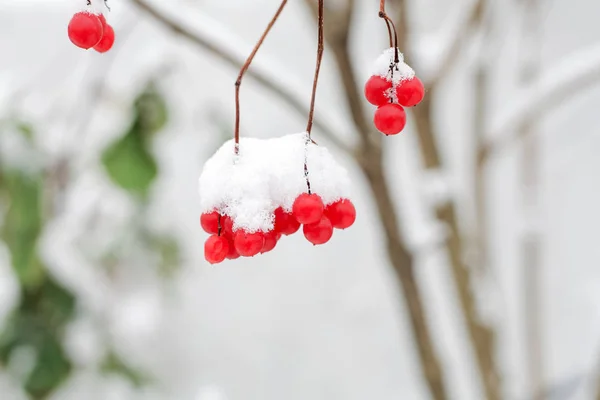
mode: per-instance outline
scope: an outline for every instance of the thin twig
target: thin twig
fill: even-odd
[[[288,0],[283,0],[274,16],[269,23],[250,55],[245,62],[240,71],[237,79],[235,83],[235,125],[234,129],[235,151],[237,155],[239,150],[240,110],[240,103],[239,94],[243,76],[250,66],[257,52],[262,45],[266,37],[281,14]]]
[[[319,76],[322,60],[324,48],[324,0],[319,0],[318,11],[318,40],[317,59],[315,72],[313,84],[311,101],[309,114],[307,128],[306,130],[310,139],[313,124],[315,103]]]

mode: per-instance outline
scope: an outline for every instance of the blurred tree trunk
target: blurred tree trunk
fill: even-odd
[[[334,55],[354,124],[361,137],[361,144],[357,148],[354,155],[366,178],[374,198],[387,241],[387,250],[389,258],[399,282],[409,314],[414,339],[417,345],[421,371],[425,379],[431,395],[436,400],[444,400],[449,398],[446,390],[442,369],[426,318],[427,314],[413,268],[413,258],[405,246],[405,241],[401,236],[396,208],[390,192],[387,178],[384,168],[384,154],[382,148],[382,135],[374,131],[370,123],[366,120],[361,93],[352,67],[353,63],[350,54],[348,41],[354,7],[354,0],[348,0],[345,7],[326,9],[326,22],[325,36],[329,51]],[[315,11],[315,2],[307,0],[307,4]]]
[[[465,261],[465,247],[457,217],[457,205],[454,198],[450,198],[445,203],[439,204],[435,210],[435,215],[438,221],[448,228],[448,234],[444,243],[449,258],[451,269],[451,275],[458,293],[459,301],[464,314],[468,334],[474,350],[476,363],[481,377],[486,400],[497,400],[501,399],[500,375],[495,362],[495,332],[481,320],[478,311],[475,297],[472,291],[472,272]],[[413,109],[423,162],[426,170],[433,172],[440,172],[445,169],[440,155],[440,151],[433,125],[433,105],[438,84],[451,66],[449,62],[442,65],[442,71],[426,86],[428,94],[420,105]],[[399,17],[404,33],[399,45],[404,49],[409,63],[412,58],[406,38],[410,37],[406,7],[401,7]],[[480,1],[473,7],[470,23],[474,25],[481,24],[484,2]],[[459,50],[463,43],[458,42],[452,47],[459,47],[451,50]],[[401,0],[399,6],[406,6],[407,1]],[[455,59],[458,51],[450,51]]]

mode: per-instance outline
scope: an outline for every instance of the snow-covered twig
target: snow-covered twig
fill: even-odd
[[[565,58],[563,62],[541,74],[537,81],[533,83],[516,96],[516,100],[506,103],[513,105],[493,120],[487,134],[488,142],[479,158],[483,163],[493,154],[520,139],[518,127],[525,121],[547,112],[563,103],[593,84],[600,82],[600,43],[577,52]]]
[[[218,22],[200,13],[195,12],[183,3],[179,3],[175,9],[171,4],[149,0],[132,0],[132,2],[155,19],[176,33],[183,36],[236,69],[243,65],[247,55],[246,46],[240,45],[244,40],[231,33],[231,31]],[[264,58],[254,61],[248,75],[294,109],[300,115],[304,118],[309,114],[309,108],[306,99],[300,94],[304,92],[305,85],[301,84],[294,76],[285,73],[286,69],[274,60],[268,60]],[[333,127],[340,124],[334,123],[341,118],[334,118],[337,112],[329,111],[323,115],[328,115],[329,122],[315,116],[314,125],[329,142],[344,151],[352,154],[352,148],[342,140]]]

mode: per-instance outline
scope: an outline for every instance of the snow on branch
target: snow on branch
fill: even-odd
[[[558,106],[592,85],[600,82],[600,44],[598,44],[576,52],[569,56],[555,67],[549,69],[541,74],[537,81],[533,83],[519,93],[514,100],[506,103],[513,105],[492,121],[486,136],[489,138],[481,156],[482,161],[519,139],[519,127],[527,120],[539,117],[543,114]]]
[[[183,2],[178,2],[176,8],[169,2],[161,2],[153,0],[132,0],[132,2],[155,19],[176,33],[183,36],[210,53],[235,68],[241,67],[249,53],[252,45],[230,31],[227,27],[215,20],[195,10]],[[286,68],[276,61],[262,56],[254,61],[248,75],[294,109],[300,115],[305,119],[309,113],[309,97],[301,95],[305,92],[307,85],[298,81],[294,75],[286,73]],[[329,110],[321,113],[328,116],[327,121],[315,115],[314,125],[330,143],[351,154],[352,150],[336,132],[335,126],[344,126],[341,117],[336,117],[337,113]]]

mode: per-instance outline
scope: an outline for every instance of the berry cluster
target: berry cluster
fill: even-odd
[[[291,213],[286,211],[281,207],[277,207],[272,216],[274,222],[272,230],[251,232],[241,229],[235,230],[232,218],[217,211],[201,214],[200,221],[202,228],[211,235],[206,241],[204,246],[205,258],[211,264],[219,263],[227,259],[233,260],[241,257],[251,257],[269,252],[273,250],[283,235],[290,236],[298,231],[303,224],[303,233],[306,239],[314,245],[326,244],[332,237],[334,228],[339,229],[349,228],[354,222],[356,218],[356,209],[349,199],[342,199],[325,207],[320,195],[304,193],[299,196],[294,203]]]
[[[246,138],[242,139],[239,146],[239,154],[234,154],[235,145],[232,141],[226,142],[205,165],[200,180],[200,189],[202,214],[200,220],[201,227],[211,235],[205,243],[205,259],[212,264],[240,257],[251,257],[273,250],[281,238],[298,232],[301,226],[305,238],[314,245],[326,244],[331,238],[335,229],[346,229],[356,221],[356,209],[348,198],[346,186],[350,183],[346,171],[336,163],[326,149],[306,140],[306,133],[265,140]]]
[[[89,11],[82,11],[73,15],[68,26],[68,35],[71,42],[76,46],[87,50],[91,48],[100,53],[104,53],[110,50],[113,46],[115,39],[114,29],[107,23],[106,19],[102,13],[97,13]]]
[[[383,55],[377,60],[373,74],[365,84],[364,93],[368,102],[378,107],[374,116],[374,124],[379,131],[386,135],[395,135],[401,132],[406,124],[406,115],[404,107],[412,107],[420,103],[424,97],[424,87],[420,79],[416,77],[414,71],[403,60],[403,56],[396,49],[392,48],[385,51]]]

